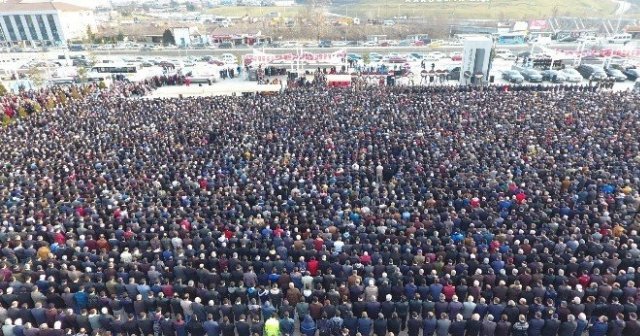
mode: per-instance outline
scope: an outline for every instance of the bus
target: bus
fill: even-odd
[[[133,82],[139,82],[157,76],[162,76],[164,73],[162,68],[156,66],[152,67],[144,67],[139,63],[121,63],[115,62],[113,63],[100,63],[95,65],[88,73],[89,80],[115,79]]]
[[[526,35],[522,33],[509,33],[505,34],[500,34],[497,38],[496,43],[502,45],[511,45],[524,44],[526,41]]]

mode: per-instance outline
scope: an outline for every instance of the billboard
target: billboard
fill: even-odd
[[[529,21],[529,30],[531,31],[546,30],[548,26],[548,24],[546,20],[533,20]]]
[[[488,76],[490,56],[493,45],[493,42],[490,38],[479,36],[464,38],[463,43],[464,47],[462,64],[460,76],[460,83],[464,85],[474,83],[474,79],[477,76],[481,76],[485,82]]]
[[[267,65],[290,64],[300,63],[303,64],[334,64],[339,65],[344,63],[344,59],[346,56],[345,50],[341,50],[331,53],[314,53],[306,52],[302,50],[296,53],[276,54],[270,54],[261,52],[254,50],[253,54],[248,54],[244,56],[244,64],[247,65],[251,64],[256,65],[264,64]]]

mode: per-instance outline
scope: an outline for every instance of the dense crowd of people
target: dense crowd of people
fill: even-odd
[[[332,89],[294,89],[275,96],[127,99],[124,93],[102,93],[24,118],[4,129],[0,151],[0,317],[2,336],[118,335],[211,336],[295,335],[344,336],[441,336],[640,335],[638,313],[640,274],[639,245],[640,127],[636,93],[624,92],[505,90],[496,86],[478,90],[447,87]]]

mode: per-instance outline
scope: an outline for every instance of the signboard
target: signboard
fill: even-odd
[[[529,23],[529,30],[546,30],[548,25],[547,21],[545,20],[531,20]]]
[[[492,0],[405,0],[405,3],[488,3]]]
[[[254,63],[263,64],[290,64],[299,62],[305,64],[343,64],[347,53],[343,50],[339,50],[332,53],[313,53],[301,51],[297,53],[275,54],[269,54],[256,51],[252,54],[248,54],[244,56],[244,60],[245,64],[250,64]]]

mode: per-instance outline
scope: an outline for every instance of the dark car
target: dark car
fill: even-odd
[[[233,43],[231,42],[223,42],[218,45],[219,49],[232,49],[233,47]]]
[[[519,84],[524,82],[524,78],[518,71],[514,70],[507,70],[502,73],[502,78],[507,81],[511,83],[514,83]]]
[[[621,71],[617,69],[611,68],[610,67],[605,69],[605,72],[609,78],[615,79],[616,82],[623,82],[627,80],[627,76]]]
[[[460,80],[460,74],[461,68],[459,67],[455,67],[451,69],[448,72],[447,77],[446,75],[447,80]]]
[[[541,72],[541,74],[543,78],[543,80],[555,83],[560,83],[565,82],[567,79],[567,75],[557,70],[553,70],[551,69],[549,70],[545,70]]]
[[[540,72],[534,69],[524,69],[520,71],[520,73],[524,79],[530,82],[542,82],[543,78],[543,77],[540,73]]]
[[[568,43],[577,42],[579,38],[571,36],[568,36],[557,40],[557,42],[564,43]]]
[[[634,80],[634,81],[640,77],[640,69],[630,68],[628,69],[627,69],[623,72],[629,80]]]
[[[329,40],[322,40],[318,45],[318,47],[323,48],[328,48],[332,47],[332,42]]]
[[[597,81],[607,79],[608,77],[604,70],[596,66],[585,64],[583,64],[579,66],[575,69],[586,79],[593,80]]]

